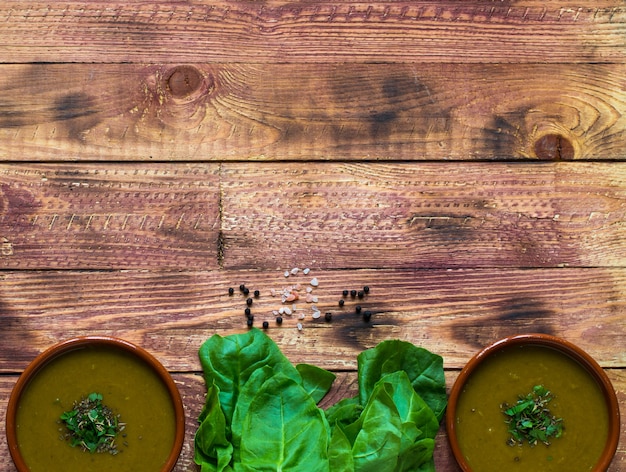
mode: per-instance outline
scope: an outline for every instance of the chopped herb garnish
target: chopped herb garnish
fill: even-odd
[[[511,446],[524,444],[525,441],[533,447],[539,442],[550,445],[549,438],[559,438],[562,434],[563,429],[562,418],[557,418],[552,415],[547,405],[554,398],[549,390],[541,385],[533,386],[533,391],[525,396],[520,396],[516,404],[512,406],[506,403],[500,406],[507,419],[505,421],[509,426],[508,431],[511,435],[507,442]]]
[[[92,453],[99,452],[107,452],[115,456],[119,451],[115,442],[117,435],[125,428],[125,424],[119,421],[119,415],[115,415],[112,410],[102,403],[103,397],[100,393],[92,393],[73,404],[73,410],[64,412],[60,417],[67,430],[63,437],[74,447],[79,446],[84,450]]]

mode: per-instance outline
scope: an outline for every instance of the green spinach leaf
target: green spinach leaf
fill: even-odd
[[[326,416],[330,424],[337,424],[345,426],[349,424],[353,423],[357,420],[363,409],[363,407],[359,401],[359,396],[344,398],[330,407],[325,412]]]
[[[241,461],[240,466],[236,463],[235,471],[256,471],[329,472],[328,449],[330,437],[330,430],[323,413],[301,385],[285,375],[279,373],[266,381],[251,402],[243,427],[240,448]]]
[[[239,454],[242,434],[245,426],[244,425],[250,409],[250,405],[258,393],[263,387],[265,383],[277,374],[272,366],[263,366],[255,371],[249,378],[247,382],[242,385],[236,406],[233,415],[231,430],[232,436],[231,440],[234,448],[233,458],[236,463],[240,460]]]
[[[231,425],[235,408],[242,387],[257,370],[265,366],[272,366],[275,372],[279,371],[295,379],[299,379],[300,375],[292,364],[282,353],[274,342],[266,335],[257,329],[253,329],[248,332],[224,337],[215,334],[200,347],[199,356],[207,385],[213,382],[218,386],[220,402],[226,419],[227,425]]]
[[[435,472],[433,456],[434,448],[434,439],[430,438],[424,438],[412,444],[409,449],[405,450],[403,454],[399,457],[395,472]]]
[[[352,447],[341,427],[334,427],[332,431],[328,454],[329,458],[329,464],[331,472],[355,472],[354,463],[352,455]]]
[[[411,443],[416,439],[420,439],[425,437],[434,438],[439,428],[439,422],[434,413],[428,406],[421,396],[416,393],[411,384],[408,376],[404,370],[401,370],[385,376],[379,381],[388,384],[388,389],[397,408],[403,424],[411,424],[418,428],[418,432],[415,437],[411,439]]]
[[[352,448],[355,471],[366,472],[394,472],[401,444],[402,424],[397,408],[388,390],[388,384],[382,382],[376,385],[368,402],[357,422],[345,428],[346,435],[353,444]]]
[[[402,341],[385,341],[358,356],[359,394],[343,400],[324,411],[316,405],[332,387],[335,375],[323,369],[306,364],[292,365],[272,340],[264,333],[254,328],[245,333],[224,337],[214,335],[201,346],[199,354],[207,386],[206,402],[199,419],[200,424],[196,433],[194,458],[204,472],[278,471],[339,472],[434,472],[434,439],[447,402],[442,358],[426,350]]]
[[[365,408],[360,416],[353,424],[345,425],[336,419],[335,428],[341,428],[352,445],[355,470],[362,471],[373,470],[395,472],[406,470],[415,470],[431,458],[434,446],[434,438],[438,430],[439,423],[432,411],[415,391],[405,371],[399,371],[386,375],[377,382]],[[341,408],[334,413],[341,413]],[[354,402],[347,402],[351,406]]]
[[[220,472],[232,470],[229,465],[231,461],[233,451],[233,447],[226,435],[227,428],[225,418],[220,406],[218,393],[218,389],[213,383],[208,387],[205,405],[199,417],[200,425],[194,439],[194,459],[197,464],[202,464],[202,472]]]
[[[397,340],[390,340],[382,342],[375,347],[362,352],[357,358],[358,362],[359,395],[361,404],[365,404],[374,389],[376,384],[384,375],[402,370],[406,372],[414,388],[433,411],[439,422],[442,418],[447,404],[447,398],[442,357],[408,342]]]
[[[316,403],[317,403],[323,399],[330,389],[336,377],[334,374],[324,369],[308,364],[297,364],[295,369],[300,373],[302,380],[302,385],[311,396]]]

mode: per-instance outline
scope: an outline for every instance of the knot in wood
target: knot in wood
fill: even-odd
[[[537,140],[534,147],[535,155],[542,160],[570,160],[574,158],[575,153],[573,144],[565,137],[559,134],[547,134]]]
[[[191,66],[184,65],[175,67],[170,73],[167,78],[167,89],[174,98],[187,98],[192,95],[198,94],[202,94],[211,88],[212,82],[210,77],[205,78],[201,71]]]

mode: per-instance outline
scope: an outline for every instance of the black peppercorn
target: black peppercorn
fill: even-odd
[[[345,303],[343,299],[340,299],[338,303],[340,307],[341,306],[344,306],[344,302]]]
[[[369,286],[364,286],[363,288],[363,292],[367,294],[367,292],[368,294],[370,290]]]
[[[361,299],[364,297],[364,291],[359,291],[358,294],[358,298]]]
[[[347,290],[343,290],[343,292],[342,293],[344,297],[347,297],[349,293],[349,291]]]
[[[332,319],[332,313],[328,312],[326,313],[325,314],[325,321],[330,322]]]
[[[362,307],[359,305],[358,304],[355,308],[355,310],[357,314],[361,313]]]
[[[366,311],[363,313],[363,317],[364,321],[370,321],[372,314],[372,312],[370,311]]]
[[[244,284],[241,284],[239,287],[240,291],[242,291],[242,293],[245,289],[246,288]]]
[[[228,290],[229,295],[233,295],[234,293],[234,288],[230,287]]]
[[[248,306],[248,308],[246,308],[244,312],[247,317],[249,317],[251,314],[251,310]]]
[[[244,287],[243,292],[243,294],[247,296],[249,293],[249,289],[246,287]]]
[[[246,304],[249,306],[251,306],[253,303],[253,299],[251,298],[247,298],[246,300]]]
[[[352,298],[356,297],[357,293],[357,291],[356,290],[352,290],[351,289],[350,294]]]
[[[255,290],[254,293],[254,297],[257,298],[260,296],[260,292],[259,290]]]
[[[276,323],[280,325],[281,323],[282,325],[283,320],[284,319],[280,316],[279,315],[276,319]]]
[[[269,327],[269,323],[268,321],[264,321],[262,325],[264,329],[268,329]]]
[[[249,317],[246,322],[248,327],[252,327],[253,325],[254,318],[253,317]]]

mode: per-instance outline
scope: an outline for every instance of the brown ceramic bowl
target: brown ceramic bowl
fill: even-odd
[[[24,456],[18,441],[18,418],[21,401],[25,398],[24,393],[39,375],[45,375],[46,368],[62,357],[78,352],[94,349],[98,352],[111,350],[122,359],[131,359],[130,364],[139,366],[143,368],[148,367],[145,371],[151,379],[151,385],[164,389],[160,393],[162,398],[170,398],[173,411],[173,420],[175,424],[169,427],[173,432],[173,441],[166,460],[159,472],[170,472],[174,467],[180,454],[184,440],[185,428],[185,420],[183,406],[180,394],[174,382],[166,369],[160,364],[158,360],[145,350],[131,343],[118,338],[101,336],[87,336],[70,339],[62,342],[51,347],[35,358],[22,374],[14,387],[9,400],[6,419],[6,433],[9,450],[18,472],[29,472],[28,458]],[[69,449],[73,449],[59,438],[59,446]],[[98,379],[94,374],[93,381],[97,383]],[[79,451],[88,456],[89,452]],[[84,376],[90,376],[87,371]],[[102,402],[106,404],[106,397]],[[58,431],[59,425],[55,425]],[[110,455],[105,453],[99,455]]]
[[[482,472],[478,468],[473,469],[463,453],[459,440],[458,413],[457,406],[468,381],[485,361],[505,349],[513,347],[535,346],[551,348],[567,356],[578,363],[598,385],[608,411],[608,431],[607,440],[599,458],[592,468],[593,472],[602,472],[607,470],[615,454],[618,444],[620,432],[620,415],[618,403],[613,386],[603,370],[591,356],[575,345],[565,340],[547,334],[523,334],[504,338],[483,349],[472,358],[461,371],[451,390],[446,415],[446,425],[449,442],[454,456],[461,469],[466,472]],[[567,428],[566,419],[564,419],[564,427]],[[502,415],[503,421],[506,416]]]

